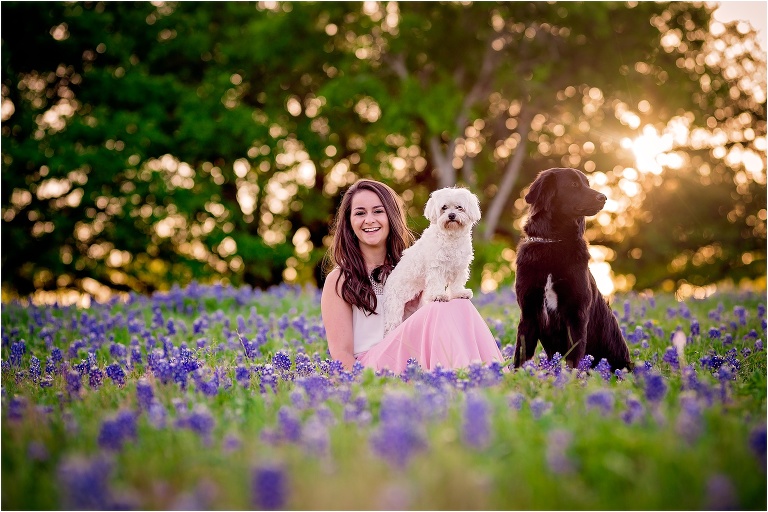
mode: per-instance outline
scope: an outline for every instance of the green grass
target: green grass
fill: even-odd
[[[597,371],[586,374],[564,368],[545,368],[539,352],[527,368],[498,375],[487,369],[465,369],[437,384],[434,375],[416,372],[407,383],[398,376],[377,376],[370,369],[354,375],[329,371],[325,344],[316,290],[281,287],[265,292],[200,287],[94,307],[88,310],[4,304],[2,312],[2,508],[32,510],[85,508],[89,503],[75,488],[74,476],[61,474],[77,460],[84,468],[103,457],[110,469],[101,472],[103,492],[92,493],[98,507],[241,509],[260,508],[265,497],[252,485],[256,470],[272,464],[283,471],[285,489],[277,490],[279,506],[288,509],[606,509],[683,510],[714,508],[766,509],[765,425],[766,415],[766,351],[757,349],[765,340],[764,295],[731,293],[680,303],[671,296],[619,295],[612,303],[629,338],[633,362],[663,379],[667,393],[657,402],[646,399],[643,372],[604,380]],[[189,373],[185,388],[149,368],[146,338],[156,339],[155,349],[189,346],[209,381],[216,371],[221,379],[215,395],[207,396]],[[403,467],[389,463],[374,447],[374,438],[386,430],[380,416],[397,395],[414,408],[405,417],[406,431],[423,440],[422,448],[409,454]],[[124,387],[104,376],[103,384],[94,390],[85,374],[79,394],[69,394],[64,374],[93,352],[100,371],[120,359],[109,352],[112,343],[129,346],[135,338],[141,349],[143,363],[127,367]],[[519,311],[509,290],[475,299],[507,355],[514,340]],[[108,450],[97,441],[104,422],[125,410],[137,412],[136,436],[129,436],[118,450]],[[691,390],[681,371],[663,360],[676,328],[690,336],[683,355],[701,388]],[[51,387],[41,387],[30,372],[32,355],[40,359],[43,373],[54,346],[64,351],[63,371],[52,373]],[[158,408],[166,413],[163,426],[139,409],[136,384],[141,377],[151,382]],[[700,361],[713,352],[722,358],[733,348],[738,367],[732,380],[722,381]],[[275,389],[260,390],[260,379],[278,351],[285,351],[293,365],[278,376]],[[215,422],[208,436],[176,424],[201,405]],[[281,439],[288,431],[280,419],[280,409],[300,419],[298,439]],[[612,406],[606,413],[586,404],[593,393],[610,393]],[[468,427],[486,424],[488,437],[477,447],[467,442]],[[467,392],[479,396],[488,413],[466,416]],[[309,355],[314,382],[302,377],[296,364],[298,353]],[[258,342],[254,360],[245,359],[237,330],[244,339]],[[254,372],[246,388],[236,380],[240,363]],[[12,347],[23,340],[26,348],[19,365],[11,364]],[[643,410],[631,423],[624,420],[633,399]],[[325,390],[316,400],[305,391],[311,381]],[[70,360],[67,350],[79,339],[87,344]],[[636,328],[643,330],[644,342],[633,342]],[[153,326],[154,310],[162,311],[162,322]],[[544,413],[534,414],[537,402],[547,403]],[[709,338],[712,327],[721,331],[719,340]],[[743,325],[734,307],[747,311]],[[690,335],[695,320],[700,334]],[[177,334],[168,333],[171,318]]]

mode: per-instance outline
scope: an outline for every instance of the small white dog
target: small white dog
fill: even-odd
[[[385,334],[398,326],[403,320],[405,305],[421,293],[420,305],[435,301],[448,301],[455,298],[472,299],[473,292],[465,287],[469,277],[469,267],[473,257],[471,229],[481,218],[478,198],[466,188],[449,188],[434,191],[426,204],[424,214],[430,223],[416,243],[404,251],[400,260],[387,279],[383,299]]]

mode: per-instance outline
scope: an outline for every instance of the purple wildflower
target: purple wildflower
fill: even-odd
[[[720,474],[716,474],[707,480],[707,489],[705,497],[705,508],[709,510],[737,510],[740,508],[736,491],[730,480],[727,476]]]
[[[88,373],[89,379],[89,386],[94,389],[98,389],[102,385],[103,381],[103,372],[96,366],[91,366],[91,367]]]
[[[26,345],[24,340],[20,341],[12,344],[11,349],[10,358],[9,358],[11,366],[17,367],[21,367],[23,354],[26,353]]]
[[[247,388],[249,387],[250,383],[251,372],[247,367],[240,363],[236,368],[235,372],[235,376],[236,380],[242,387]]]
[[[535,419],[539,419],[542,415],[548,412],[552,407],[552,403],[545,400],[539,397],[537,397],[530,402],[530,408],[533,415]]]
[[[265,510],[277,510],[285,508],[287,491],[286,486],[287,477],[283,469],[277,466],[262,466],[253,470],[252,482],[253,502],[254,509]]]
[[[70,395],[75,395],[79,393],[82,385],[81,377],[81,373],[74,370],[70,370],[66,376],[66,386],[67,390]]]
[[[587,396],[586,401],[587,409],[597,409],[604,415],[608,414],[613,410],[614,404],[614,396],[609,390],[599,390]]]
[[[749,436],[749,447],[761,463],[764,472],[766,468],[767,439],[766,428],[766,424],[761,424],[752,429]]]
[[[675,369],[679,369],[680,365],[677,350],[673,347],[667,347],[667,348],[662,358],[663,361],[668,363],[671,367]]]
[[[301,436],[301,421],[295,410],[286,406],[282,406],[278,412],[278,425],[282,438],[291,442],[298,442]]]
[[[154,395],[152,387],[148,379],[142,377],[137,381],[136,388],[137,401],[140,409],[148,412],[153,401]]]
[[[33,382],[37,383],[40,378],[42,373],[40,360],[36,356],[32,355],[30,358],[30,363],[29,374]]]
[[[414,400],[406,394],[397,392],[389,392],[382,398],[379,424],[370,437],[371,446],[376,453],[393,465],[401,468],[405,466],[413,455],[426,447],[426,443],[418,407]]]
[[[8,411],[8,415],[9,419],[15,420],[19,420],[23,418],[24,413],[27,407],[27,399],[22,396],[14,396],[11,400],[9,404]]]
[[[664,397],[667,391],[667,386],[663,378],[660,374],[652,373],[648,373],[645,377],[645,395],[647,400],[654,403],[661,401]]]
[[[184,420],[182,424],[205,439],[209,439],[211,433],[215,425],[215,420],[208,409],[204,404],[200,403],[194,406],[192,411]]]
[[[550,471],[556,474],[563,474],[572,472],[575,469],[574,464],[567,454],[567,451],[573,440],[573,435],[570,431],[563,429],[554,429],[548,433],[545,454],[547,465]]]
[[[126,376],[124,371],[120,365],[115,363],[106,367],[106,374],[117,386],[122,387],[125,385],[125,380]]]
[[[476,449],[485,449],[490,443],[490,438],[491,434],[489,413],[490,409],[489,404],[483,396],[477,393],[467,393],[463,419],[463,439],[466,444]]]
[[[626,401],[626,410],[621,415],[623,421],[627,424],[631,424],[640,420],[645,413],[645,409],[641,401],[633,396],[629,396]]]
[[[698,321],[699,320],[693,319],[691,322],[690,326],[691,332],[691,336],[699,336],[700,334],[700,325]]]
[[[328,453],[330,442],[330,437],[327,425],[320,414],[316,414],[307,421],[302,430],[301,443],[309,452],[315,455],[320,456]]]
[[[599,372],[602,378],[606,381],[610,381],[612,374],[610,365],[606,359],[602,358],[595,368],[595,370]]]
[[[721,331],[717,328],[713,327],[709,329],[709,338],[712,339],[720,339],[721,335]]]
[[[281,350],[275,353],[272,362],[273,366],[277,369],[285,372],[290,371],[292,364],[290,357],[286,352]]]
[[[65,509],[74,510],[109,510],[115,508],[108,480],[112,469],[110,464],[105,458],[99,457],[91,459],[86,459],[79,457],[65,459],[58,468],[57,473],[59,484],[63,492]]]
[[[118,451],[121,449],[124,442],[129,439],[135,439],[137,435],[136,415],[131,411],[121,411],[112,418],[107,419],[102,423],[98,437],[98,442],[100,447]]]
[[[516,410],[521,410],[524,399],[524,395],[520,393],[516,392],[511,392],[507,397],[508,403],[510,407]]]

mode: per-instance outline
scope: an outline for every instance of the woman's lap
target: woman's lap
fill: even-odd
[[[375,346],[356,358],[365,366],[380,369],[386,368],[398,374],[405,368],[408,359],[413,358],[425,369],[431,370],[439,365],[445,368],[455,368],[466,367],[475,362],[488,363],[494,361],[503,362],[503,357],[491,332],[471,301],[464,299],[455,299],[448,302],[433,302],[423,306]]]

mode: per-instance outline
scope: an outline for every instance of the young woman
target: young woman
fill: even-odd
[[[423,368],[430,370],[439,365],[445,368],[462,368],[473,362],[503,362],[503,358],[490,331],[470,300],[458,299],[447,302],[431,302],[418,309],[418,297],[406,307],[406,320],[384,338],[384,325],[380,305],[387,276],[399,261],[403,251],[414,242],[414,236],[407,226],[402,200],[390,187],[377,181],[362,179],[354,183],[345,194],[335,219],[332,243],[328,254],[333,270],[328,274],[322,291],[321,310],[331,356],[350,370],[356,361],[377,370],[386,368],[395,373],[401,373],[410,358],[416,359]]]

